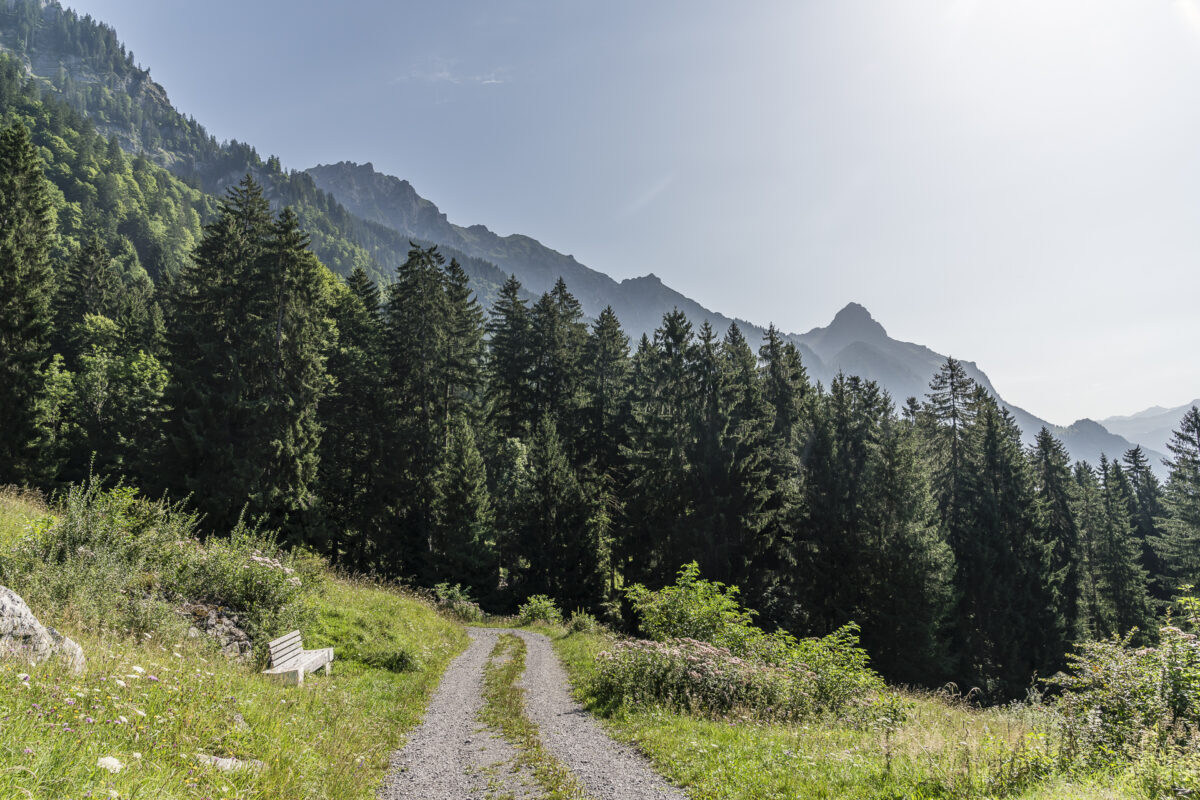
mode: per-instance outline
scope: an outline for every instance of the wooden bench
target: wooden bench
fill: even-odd
[[[332,648],[313,650],[304,650],[299,630],[295,630],[269,643],[270,659],[270,667],[264,673],[283,681],[285,685],[302,685],[305,672],[314,672],[324,666],[326,675],[330,674],[334,653]]]

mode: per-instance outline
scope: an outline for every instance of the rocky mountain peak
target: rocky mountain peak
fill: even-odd
[[[855,338],[862,341],[868,341],[888,336],[882,325],[876,321],[865,307],[855,302],[850,302],[838,312],[826,330],[832,333],[836,332],[839,338]]]

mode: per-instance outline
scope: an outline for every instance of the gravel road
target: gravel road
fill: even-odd
[[[379,792],[379,800],[480,800],[508,792],[518,797],[538,797],[529,776],[511,771],[512,747],[482,727],[477,717],[482,701],[481,693],[484,666],[500,634],[515,633],[527,643],[526,669],[520,685],[526,689],[527,716],[538,726],[544,747],[575,773],[594,800],[686,800],[686,796],[652,771],[641,756],[628,747],[614,742],[570,696],[567,678],[545,635],[523,631],[471,628],[471,644],[448,668],[421,725],[412,732],[405,747],[393,754],[391,770]]]

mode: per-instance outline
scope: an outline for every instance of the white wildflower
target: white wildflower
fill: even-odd
[[[106,756],[98,759],[97,766],[113,773],[118,773],[125,767],[117,758],[110,756]]]

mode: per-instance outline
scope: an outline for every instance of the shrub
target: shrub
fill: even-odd
[[[572,633],[595,633],[601,630],[601,624],[593,615],[581,610],[576,610],[572,614],[567,623],[568,630]]]
[[[1160,628],[1160,641],[1156,647],[1133,648],[1130,635],[1085,644],[1069,657],[1069,671],[1047,681],[1063,690],[1057,702],[1066,754],[1096,766],[1146,757],[1152,761],[1163,755],[1200,752],[1200,643],[1194,631],[1200,622],[1200,600],[1186,595],[1177,601],[1184,614],[1181,623],[1188,631],[1170,624]]]
[[[856,639],[844,631],[824,639],[810,640],[807,652],[821,656],[826,668],[819,670],[797,658],[782,664],[738,657],[727,648],[689,638],[676,638],[661,642],[641,640],[620,640],[612,650],[601,652],[589,690],[604,707],[655,705],[707,715],[734,714],[773,720],[793,720],[822,711],[838,712],[847,708],[853,701],[874,702],[874,696],[884,685],[870,670],[845,668],[860,658]],[[845,653],[847,646],[857,652]]]
[[[799,718],[812,710],[811,677],[804,672],[751,663],[735,656],[727,649],[688,638],[679,638],[666,641],[622,640],[612,650],[599,653],[597,669],[592,678],[590,691],[605,707],[659,705],[678,710],[714,715],[736,713],[782,719]]]
[[[317,561],[302,554],[282,554],[273,537],[240,523],[227,537],[211,537],[202,543],[197,537],[197,519],[176,505],[141,498],[134,489],[120,486],[109,490],[95,483],[70,488],[60,499],[57,515],[33,524],[0,565],[0,580],[20,593],[41,612],[130,636],[154,632],[179,637],[188,624],[174,610],[183,601],[202,602],[234,610],[260,651],[273,636],[304,625],[310,617],[313,593],[319,580]]]
[[[818,711],[840,711],[855,701],[872,699],[885,685],[870,667],[868,654],[859,647],[858,627],[851,623],[825,637],[799,640],[783,631],[768,634],[753,624],[754,612],[737,602],[738,588],[700,579],[696,562],[682,567],[675,585],[653,592],[638,584],[627,590],[643,632],[657,642],[625,644],[605,656],[593,691],[604,702],[658,702],[674,707],[709,708],[719,713],[733,712],[787,719]]]
[[[470,597],[468,591],[458,584],[452,585],[444,582],[433,586],[433,594],[436,607],[463,622],[471,623],[483,621],[484,617],[482,609]]]
[[[654,592],[638,583],[625,590],[636,613],[641,631],[646,637],[659,641],[675,638],[690,638],[727,648],[736,653],[744,652],[750,639],[762,632],[753,626],[753,612],[743,608],[737,600],[738,588],[700,579],[698,564],[693,561],[680,569],[676,584]]]
[[[553,624],[561,624],[563,620],[562,615],[552,599],[544,595],[532,595],[518,608],[518,625],[528,625],[536,623]]]

